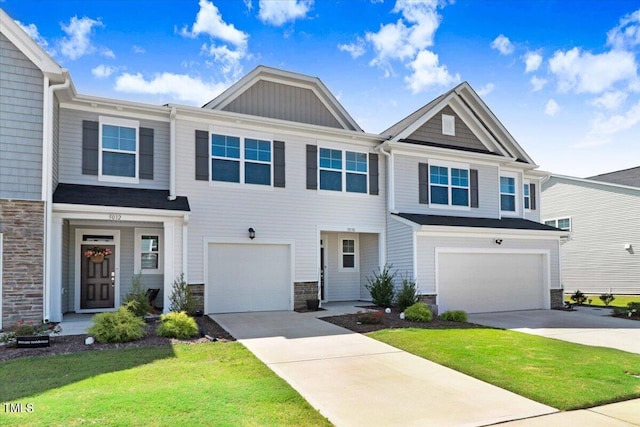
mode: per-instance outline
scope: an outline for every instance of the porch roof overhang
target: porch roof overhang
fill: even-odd
[[[392,215],[403,219],[413,224],[416,231],[440,231],[456,229],[461,231],[468,230],[477,232],[490,231],[533,233],[541,233],[557,237],[563,237],[568,235],[567,232],[551,226],[522,218],[491,218],[450,216],[406,213],[392,213]]]
[[[70,184],[59,184],[53,195],[53,203],[58,204],[113,207],[126,208],[147,209],[167,211],[176,211],[184,213],[191,212],[187,197],[177,197],[174,201],[169,200],[169,190],[158,190],[134,188],[116,187]]]

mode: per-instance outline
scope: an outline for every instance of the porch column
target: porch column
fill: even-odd
[[[174,267],[175,261],[174,250],[175,238],[175,232],[174,219],[168,219],[163,222],[164,228],[164,285],[163,312],[165,313],[169,312],[170,301],[169,298],[171,294],[173,281],[175,280],[175,271]]]
[[[50,259],[46,261],[50,264],[50,291],[47,296],[48,300],[43,302],[48,308],[49,321],[58,322],[62,321],[62,273],[62,256],[63,250],[62,246],[63,236],[63,218],[58,214],[53,214],[50,233],[51,245]]]

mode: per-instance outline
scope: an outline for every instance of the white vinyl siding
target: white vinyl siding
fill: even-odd
[[[398,274],[414,278],[414,248],[413,244],[414,240],[414,233],[411,227],[401,222],[392,215],[389,215],[387,222],[387,264],[393,265],[393,269],[398,271]]]

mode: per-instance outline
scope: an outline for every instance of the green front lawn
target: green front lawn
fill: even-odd
[[[156,426],[326,426],[332,425],[306,402],[300,395],[238,343],[210,343],[205,344],[94,351],[58,356],[19,359],[0,363],[0,424],[4,426],[17,425],[44,426],[109,425]],[[11,403],[14,410],[21,404],[25,413],[17,414],[7,410],[7,403]]]
[[[621,307],[626,308],[629,302],[640,302],[640,295],[614,295],[615,300],[610,303],[608,307]],[[600,294],[586,294],[587,298],[592,300],[590,304],[588,302],[588,301],[584,304],[593,306],[600,306],[604,307],[605,305],[599,298]],[[564,301],[572,304],[576,304],[570,300],[571,294],[565,294]]]
[[[367,334],[371,337],[424,358],[553,407],[563,410],[583,408],[640,397],[640,369],[640,356],[613,349],[586,346],[510,331],[490,329],[388,329]]]

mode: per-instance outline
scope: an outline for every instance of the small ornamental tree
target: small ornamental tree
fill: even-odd
[[[395,296],[394,280],[396,273],[391,271],[392,265],[385,265],[382,271],[374,272],[373,278],[367,277],[368,284],[364,286],[370,294],[374,304],[381,307],[391,307]]]
[[[196,310],[195,305],[195,301],[191,293],[189,286],[184,279],[184,273],[182,273],[173,281],[172,290],[169,300],[170,300],[170,311],[175,312],[184,312],[190,316],[194,314]]]

